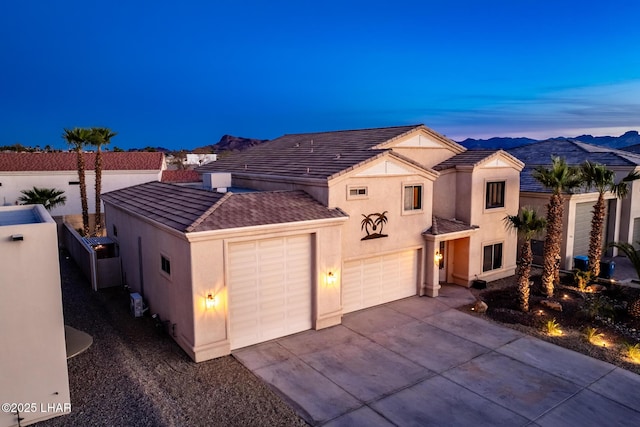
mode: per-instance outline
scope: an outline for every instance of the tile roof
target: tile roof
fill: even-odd
[[[162,173],[161,182],[174,183],[187,183],[202,182],[202,176],[194,170],[163,170]]]
[[[1,152],[0,157],[0,171],[77,171],[77,156],[75,152],[40,152],[32,153],[22,152],[18,153],[10,152]],[[111,152],[103,151],[102,156],[102,164],[103,170],[161,170],[163,166],[164,156],[163,152]],[[85,152],[84,157],[87,170],[92,170],[95,162],[95,152]]]
[[[429,130],[423,125],[394,127],[286,135],[243,151],[231,154],[216,161],[195,169],[199,172],[226,172],[281,176],[327,179],[389,150],[382,148],[374,148],[420,128]]]
[[[505,150],[517,158],[524,162],[528,167],[536,165],[551,165],[551,156],[558,156],[564,158],[569,165],[578,165],[587,160],[611,167],[618,166],[628,166],[632,167],[636,166],[640,166],[640,155],[629,152],[567,139],[552,139]]]
[[[494,154],[501,150],[469,150],[454,156],[444,161],[433,167],[433,169],[439,171],[457,167],[458,166],[474,166]]]
[[[640,165],[640,155],[633,153],[567,139],[552,139],[509,149],[506,151],[524,162],[526,166],[521,173],[520,184],[520,191],[527,192],[549,193],[550,191],[541,185],[532,175],[537,166],[551,166],[551,156],[558,156],[565,159],[567,164],[576,166],[588,160],[592,162],[601,164],[611,167],[634,168]],[[573,191],[574,194],[590,192],[582,187]]]
[[[476,230],[479,226],[467,224],[461,221],[453,219],[447,219],[435,216],[432,216],[432,226],[421,234],[426,235],[440,235],[459,232],[463,231]]]
[[[194,232],[232,228],[336,218],[347,218],[347,215],[338,209],[329,209],[316,201],[303,191],[285,191],[242,193],[219,193],[158,182],[151,182],[106,193],[102,195],[103,200],[131,212],[153,220],[182,232]]]

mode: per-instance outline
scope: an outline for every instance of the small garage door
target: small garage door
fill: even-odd
[[[595,202],[585,202],[576,204],[573,255],[588,255],[591,227],[591,222],[593,215],[593,207]],[[603,243],[606,233],[608,215],[605,218],[603,226]]]
[[[417,277],[418,255],[416,249],[393,254],[353,261],[345,262],[342,277],[342,298],[343,312],[347,313],[407,297],[417,295]]]
[[[280,238],[229,244],[229,268],[228,275],[230,338],[231,349],[235,349],[310,329],[312,324],[311,239],[311,235],[301,235]]]

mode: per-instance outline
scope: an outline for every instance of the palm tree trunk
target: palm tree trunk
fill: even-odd
[[[600,193],[597,201],[594,206],[593,215],[591,223],[591,228],[589,248],[588,256],[590,269],[593,278],[597,278],[600,273],[600,262],[602,255],[602,239],[605,214],[605,202],[603,193]]]
[[[542,284],[548,298],[553,297],[555,283],[559,282],[559,263],[561,250],[563,210],[564,210],[562,194],[553,194],[550,199],[547,209],[547,232],[544,243],[544,255],[542,279]]]
[[[101,191],[101,175],[102,171],[101,158],[101,150],[99,145],[97,148],[95,160],[95,222],[94,235],[99,237],[101,230],[101,197],[100,199]]]
[[[518,269],[519,283],[518,287],[520,303],[520,309],[524,312],[529,312],[530,280],[531,266],[533,258],[530,239],[525,239],[525,241],[522,245],[521,250],[521,262]]]
[[[89,221],[88,206],[86,185],[85,172],[85,167],[84,158],[81,148],[77,152],[77,164],[79,181],[82,213],[83,229],[84,236],[89,236]]]

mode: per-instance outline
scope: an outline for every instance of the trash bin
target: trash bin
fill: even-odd
[[[607,279],[611,279],[613,276],[615,268],[615,262],[613,261],[600,261],[600,270],[599,277],[602,278]]]
[[[589,264],[588,257],[583,255],[579,255],[574,257],[574,268],[583,271],[588,271],[589,269]]]

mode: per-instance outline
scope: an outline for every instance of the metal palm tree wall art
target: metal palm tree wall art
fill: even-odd
[[[387,237],[387,235],[382,233],[383,227],[387,223],[388,219],[386,215],[388,211],[385,211],[381,213],[373,213],[366,215],[362,214],[363,218],[361,222],[361,230],[365,231],[367,235],[360,240],[366,240],[378,238]]]

